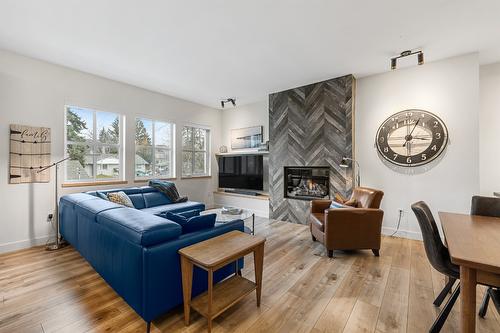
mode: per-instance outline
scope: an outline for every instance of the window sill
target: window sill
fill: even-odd
[[[128,182],[126,181],[98,181],[94,182],[86,182],[64,183],[61,185],[63,188],[82,187],[96,186],[109,185],[121,185],[128,184]]]
[[[199,179],[208,178],[212,178],[212,176],[210,175],[201,175],[199,176],[185,176],[180,178],[183,179]]]
[[[167,178],[156,178],[152,177],[154,178],[135,179],[134,182],[135,183],[146,183],[153,179],[158,180],[172,181],[177,179],[177,177]]]

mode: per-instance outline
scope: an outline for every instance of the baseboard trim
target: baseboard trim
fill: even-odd
[[[393,237],[405,238],[407,239],[418,240],[422,240],[422,236],[421,233],[413,231],[403,230],[400,229]],[[388,236],[392,235],[396,230],[395,228],[383,227],[382,228],[382,234]]]
[[[4,253],[11,252],[28,248],[32,247],[46,244],[50,236],[46,235],[47,236],[37,237],[37,238],[18,241],[1,244],[0,245],[0,253]]]

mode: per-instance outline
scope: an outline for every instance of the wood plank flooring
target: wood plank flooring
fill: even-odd
[[[430,267],[421,242],[398,238],[384,237],[380,257],[374,257],[371,251],[335,252],[335,259],[328,258],[322,244],[312,241],[307,226],[263,219],[256,219],[256,233],[267,237],[265,252],[262,303],[260,309],[255,306],[255,292],[214,320],[214,332],[375,332],[426,332],[439,311],[431,303],[444,285],[444,277]],[[12,253],[0,255],[0,332],[73,332],[145,332],[145,323],[99,276],[73,248],[69,247],[57,252],[45,252],[41,246]],[[185,328],[181,306],[153,322],[152,332],[206,332],[206,320],[193,311],[191,325]],[[491,305],[485,319],[477,319],[477,332],[500,332],[500,317]],[[458,331],[459,307],[458,301],[441,332],[454,332]],[[245,261],[244,276],[253,279],[253,259],[250,255]],[[479,286],[477,295],[479,304],[485,289]]]

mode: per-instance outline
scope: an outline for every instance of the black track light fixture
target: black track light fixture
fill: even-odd
[[[401,58],[410,56],[416,54],[417,56],[418,65],[423,65],[424,63],[424,55],[422,51],[421,50],[415,51],[409,50],[407,50],[400,53],[400,55],[392,58],[391,59],[391,70],[393,70],[397,69],[397,60]]]
[[[224,108],[226,103],[231,103],[233,106],[234,108],[236,105],[236,99],[234,98],[228,98],[224,100],[221,100],[221,107]]]

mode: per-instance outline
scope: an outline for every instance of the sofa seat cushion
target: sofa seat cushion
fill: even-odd
[[[144,246],[150,246],[170,240],[178,238],[182,234],[182,229],[180,225],[172,221],[160,217],[145,213],[139,210],[123,207],[102,212],[97,215],[97,222],[119,235],[129,240],[134,243]]]
[[[186,211],[195,210],[201,210],[201,211],[205,210],[205,205],[199,202],[187,201],[188,202],[176,203],[170,204],[147,208],[141,210],[142,212],[146,212],[150,214],[156,215],[160,215],[163,213],[171,212],[174,213],[181,213]]]
[[[310,222],[312,225],[312,227],[324,232],[324,217],[325,219],[324,213],[312,213],[310,217]]]

